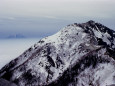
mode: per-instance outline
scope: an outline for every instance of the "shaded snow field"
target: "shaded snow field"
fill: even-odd
[[[27,38],[25,39],[0,39],[0,69],[6,64],[10,61],[19,56],[20,55],[31,46],[33,45],[41,39],[39,38]]]

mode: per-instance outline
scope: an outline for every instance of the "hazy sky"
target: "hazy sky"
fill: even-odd
[[[58,31],[65,26],[69,24],[75,23],[79,23],[86,22],[89,20],[93,20],[97,22],[99,22],[109,27],[110,28],[115,30],[115,0],[0,0],[0,37],[7,37],[8,35],[17,34],[23,34],[28,37],[34,37],[47,36],[53,34]]]

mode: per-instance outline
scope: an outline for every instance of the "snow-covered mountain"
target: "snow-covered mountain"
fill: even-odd
[[[67,26],[60,30],[60,31],[53,35],[42,39],[37,43],[24,52],[24,53],[17,58],[13,60],[0,70],[0,77],[12,82],[20,86],[110,86],[115,84],[115,31],[114,31],[99,23],[97,23],[93,21],[88,21],[88,22],[80,24],[75,23]]]

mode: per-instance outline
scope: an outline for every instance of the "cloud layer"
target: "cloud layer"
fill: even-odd
[[[104,24],[114,29],[115,13],[115,1],[113,0],[0,0],[0,31],[4,32],[4,31],[17,32],[15,31],[26,32],[36,32],[36,35],[40,33],[46,31],[44,32],[49,31],[49,33],[53,33],[60,29],[61,27],[70,23],[77,22],[85,22],[91,19],[95,20]]]

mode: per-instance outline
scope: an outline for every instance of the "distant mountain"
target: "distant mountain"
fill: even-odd
[[[0,70],[0,77],[14,83],[19,86],[115,86],[115,31],[114,31],[103,25],[99,23],[97,23],[93,21],[88,21],[88,22],[80,24],[75,23],[67,26],[55,34],[51,36],[42,39],[37,43],[24,52],[24,53],[17,58],[13,60],[5,66]]]
[[[21,34],[17,34],[13,35],[9,35],[7,38],[9,39],[16,38],[25,38],[25,36]]]

